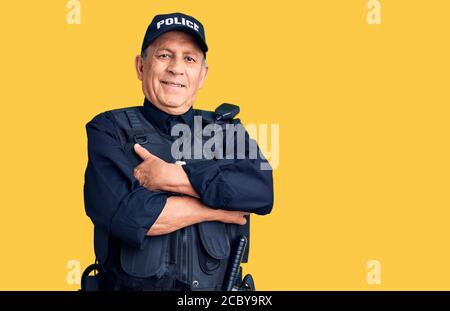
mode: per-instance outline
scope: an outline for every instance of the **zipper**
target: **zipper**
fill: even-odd
[[[190,247],[192,244],[192,225],[186,228],[187,230],[187,280],[190,287],[191,287],[192,283],[192,264],[193,260],[192,255],[192,247]]]
[[[188,283],[188,264],[187,266],[188,260],[188,256],[187,251],[188,247],[187,242],[187,231],[186,233],[187,228],[182,228],[181,232],[182,234],[182,252],[181,269],[181,273],[182,273],[181,277],[182,281]]]

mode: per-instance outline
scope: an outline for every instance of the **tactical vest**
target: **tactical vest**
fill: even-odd
[[[183,228],[172,233],[158,236],[147,236],[140,249],[122,243],[120,249],[120,263],[123,270],[131,276],[140,278],[161,277],[172,267],[172,271],[176,271],[175,279],[185,285],[192,290],[221,290],[227,268],[231,247],[238,237],[244,235],[249,239],[249,229],[250,219],[247,215],[247,225],[227,224],[218,221],[200,223]],[[139,106],[110,111],[114,117],[123,149],[133,168],[143,162],[136,154],[134,150],[134,144],[138,143],[153,154],[170,163],[175,163],[176,159],[172,158],[171,149],[173,138],[162,133],[149,122],[142,113],[143,107]],[[213,112],[194,110],[196,115],[201,115],[205,123],[214,123],[222,126],[237,121],[232,119],[234,111],[229,119],[231,109],[224,109],[223,105]],[[99,263],[103,264],[107,260],[109,235],[95,226],[94,237],[95,253]],[[249,244],[247,244],[243,257],[242,262],[247,262],[248,258]],[[190,159],[182,159],[188,164]]]

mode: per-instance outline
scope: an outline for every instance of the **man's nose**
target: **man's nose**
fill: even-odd
[[[182,75],[183,73],[183,66],[182,59],[178,58],[180,57],[175,57],[173,58],[172,58],[167,69],[169,72],[175,75]]]

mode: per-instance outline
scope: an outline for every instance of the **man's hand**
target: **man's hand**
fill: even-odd
[[[226,223],[232,223],[242,225],[246,224],[246,220],[245,216],[250,214],[246,212],[221,210],[219,209],[212,209],[202,204],[200,200],[190,197],[181,197],[173,196],[168,198],[163,210],[146,235],[153,236],[167,234],[188,226],[198,223],[208,221],[218,221]]]
[[[150,190],[167,190],[163,188],[168,184],[173,184],[172,180],[177,177],[173,175],[179,173],[174,169],[173,164],[168,163],[154,155],[138,144],[135,144],[134,147],[135,152],[140,156],[143,161],[141,164],[134,168],[134,174],[135,178],[139,181],[140,185]]]
[[[195,190],[193,188],[186,174],[180,165],[169,163],[152,154],[147,150],[138,144],[134,144],[134,151],[143,159],[143,162],[134,169],[134,176],[139,182],[141,186],[153,191],[157,190],[168,191],[186,194],[195,197],[199,197]]]

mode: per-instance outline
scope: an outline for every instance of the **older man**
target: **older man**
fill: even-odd
[[[273,204],[272,170],[261,169],[262,162],[266,162],[259,151],[256,157],[251,157],[248,149],[241,155],[238,146],[223,157],[215,151],[215,157],[191,157],[184,149],[183,158],[173,155],[174,129],[178,124],[194,130],[196,119],[200,119],[200,129],[212,125],[222,127],[240,124],[232,105],[225,105],[214,113],[192,109],[198,90],[203,86],[208,70],[206,63],[207,46],[203,26],[198,20],[183,13],[156,15],[146,31],[140,55],[136,57],[135,65],[145,98],[143,106],[107,111],[96,116],[87,126],[89,160],[85,176],[85,209],[95,226],[94,239],[96,256],[100,266],[101,289],[110,290],[222,290],[232,246],[237,238],[249,235],[249,213],[269,214]],[[251,141],[245,132],[244,143],[250,147]],[[249,254],[247,245],[244,262]],[[228,133],[223,140],[230,141]]]

